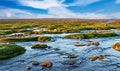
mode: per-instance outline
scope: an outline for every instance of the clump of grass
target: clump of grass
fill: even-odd
[[[43,36],[39,36],[38,39],[39,42],[46,42],[51,40],[51,37]]]
[[[45,44],[33,44],[31,48],[36,49],[40,49],[38,48],[43,49],[47,48],[49,47]]]
[[[11,58],[24,53],[26,50],[26,49],[20,46],[12,44],[0,44],[0,59],[6,59]]]
[[[112,48],[118,51],[120,51],[120,42],[113,44]]]
[[[82,34],[78,34],[68,35],[64,36],[64,38],[75,39],[83,39],[96,38],[101,38],[108,37],[119,36],[115,33],[111,32],[100,32],[102,33],[94,32],[90,32],[92,33]]]

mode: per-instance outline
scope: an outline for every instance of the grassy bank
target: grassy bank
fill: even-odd
[[[51,40],[51,37],[43,36],[38,36],[36,37],[13,37],[7,38],[9,37],[1,38],[0,37],[0,42],[28,42],[33,41],[46,42]]]
[[[24,50],[24,48],[17,45],[9,44],[0,44],[0,59],[6,59],[11,58],[24,53],[26,50],[25,48]]]
[[[94,38],[98,38],[111,37],[116,36],[118,35],[112,32],[103,32],[99,33],[95,32],[91,32],[91,33],[82,34],[78,34],[68,35],[64,36],[64,38],[73,39],[85,39]]]

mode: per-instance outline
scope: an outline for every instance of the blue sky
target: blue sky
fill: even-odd
[[[3,18],[9,18],[7,19],[12,18],[72,18],[89,19],[120,19],[120,0],[0,0],[0,16],[1,20]]]

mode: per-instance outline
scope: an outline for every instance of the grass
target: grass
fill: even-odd
[[[51,40],[51,37],[43,36],[39,36],[38,39],[39,42],[46,42]]]
[[[51,37],[43,36],[38,36],[36,37],[14,37],[6,38],[8,37],[2,38],[0,38],[0,42],[28,42],[33,41],[46,42],[51,40]]]
[[[118,35],[112,32],[102,32],[100,33],[96,32],[92,32],[90,33],[82,34],[78,34],[68,35],[64,36],[64,38],[73,39],[83,39],[96,38],[100,38],[109,37],[118,36]]]
[[[31,48],[36,49],[40,49],[38,48],[43,49],[47,48],[49,47],[45,44],[33,44]]]
[[[22,47],[17,45],[11,44],[0,44],[0,59],[6,59],[11,58],[24,53],[24,52],[27,50]]]

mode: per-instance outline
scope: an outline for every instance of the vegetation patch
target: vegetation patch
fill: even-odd
[[[95,32],[90,32],[92,33],[82,34],[78,34],[68,35],[64,36],[64,38],[75,39],[83,39],[96,38],[100,38],[109,37],[118,36],[118,35],[112,32],[103,32],[99,33]]]
[[[38,39],[38,37],[9,37],[11,38],[7,37],[5,38],[0,38],[0,42],[26,42],[33,41],[37,41]]]
[[[46,42],[51,40],[51,37],[43,36],[39,36],[38,39],[39,42]]]
[[[113,44],[112,48],[118,51],[120,51],[120,42]]]
[[[43,36],[39,36],[35,37],[8,37],[0,38],[0,42],[28,42],[33,41],[46,42],[51,40],[51,37]]]
[[[50,47],[45,44],[33,44],[31,48],[36,49],[44,49]]]
[[[20,46],[12,44],[0,44],[0,59],[6,59],[11,58],[24,53],[26,50],[26,49]]]

